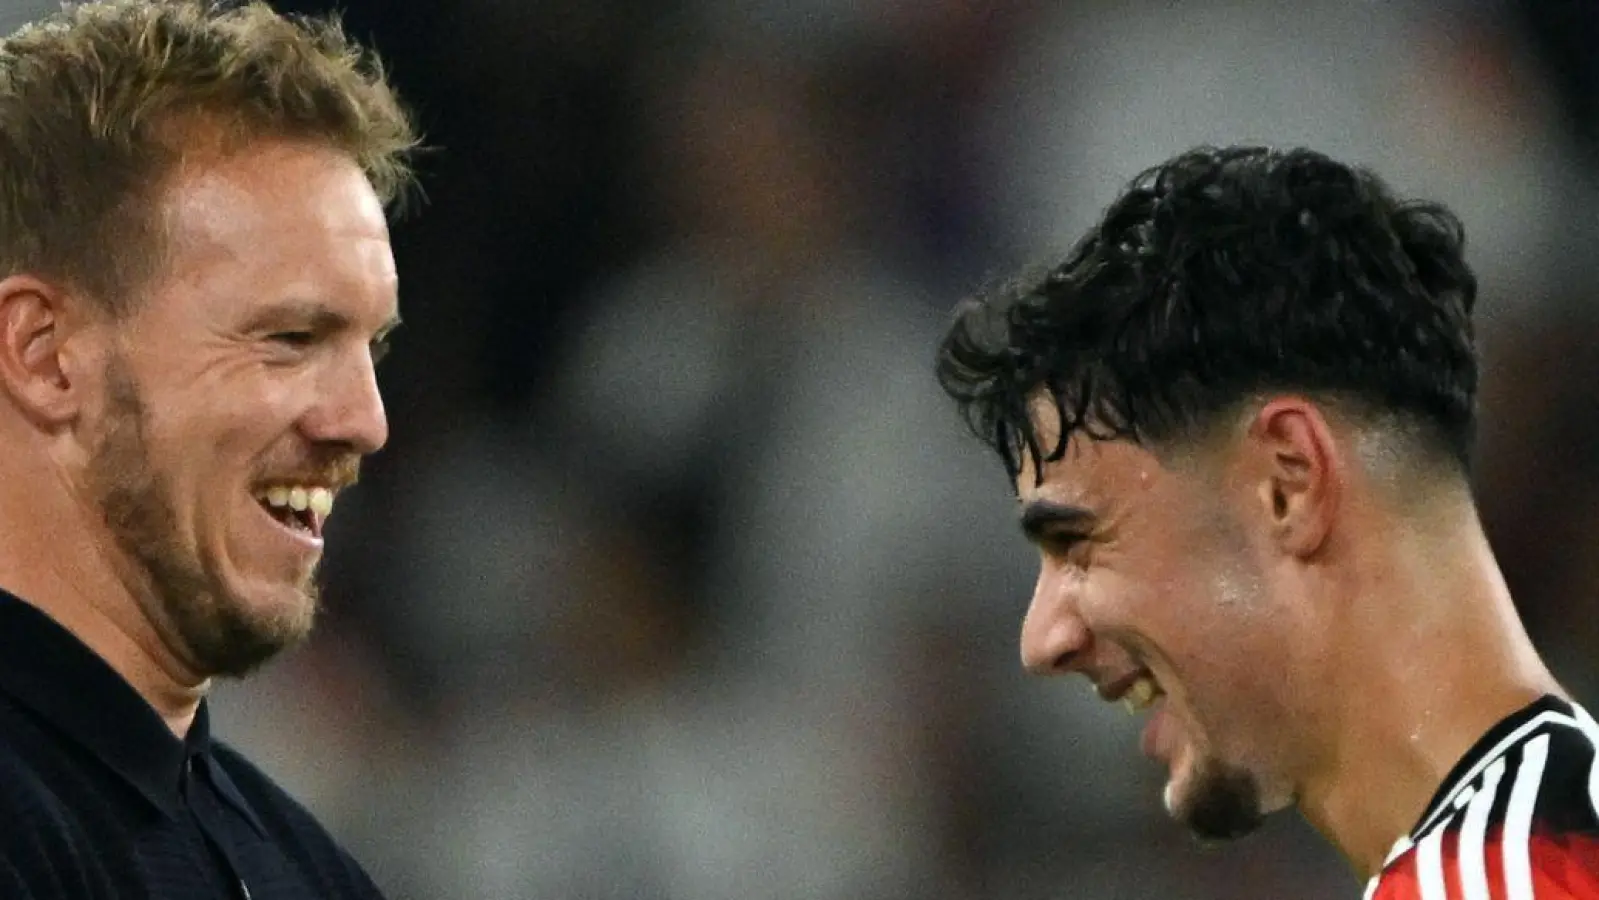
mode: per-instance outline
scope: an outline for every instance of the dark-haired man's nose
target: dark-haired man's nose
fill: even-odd
[[[1060,571],[1046,563],[1042,568],[1022,628],[1020,647],[1023,666],[1031,673],[1037,675],[1067,674],[1078,669],[1084,651],[1091,644],[1091,634],[1079,616],[1070,580],[1063,577]]]

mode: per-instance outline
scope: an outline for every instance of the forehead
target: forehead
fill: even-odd
[[[1074,433],[1057,460],[1043,459],[1041,477],[1028,453],[1023,452],[1016,484],[1017,497],[1023,505],[1033,500],[1047,500],[1103,514],[1108,507],[1128,504],[1173,487],[1177,474],[1170,469],[1151,451],[1128,440],[1094,440]],[[1033,404],[1034,423],[1042,456],[1048,457],[1059,441],[1059,416],[1052,403],[1044,400]]]
[[[1037,477],[1031,460],[1024,456],[1016,486],[1018,499],[1024,504],[1034,499],[1044,499],[1102,513],[1106,507],[1129,503],[1170,486],[1173,476],[1152,453],[1125,440],[1092,440],[1074,434],[1059,459],[1043,461],[1042,478]],[[1046,448],[1055,446],[1052,440],[1040,445]]]
[[[231,154],[184,161],[162,192],[161,211],[168,253],[163,281],[192,284],[203,281],[236,300],[259,297],[269,292],[299,289],[324,302],[338,299],[358,305],[393,307],[397,281],[382,203],[355,162],[332,148],[288,142],[257,143]],[[379,316],[392,311],[373,309]]]

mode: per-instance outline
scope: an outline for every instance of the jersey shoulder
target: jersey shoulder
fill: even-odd
[[[1380,875],[1368,884],[1367,900],[1451,900],[1468,897],[1506,896],[1558,900],[1599,900],[1599,725],[1579,706],[1528,717],[1470,760],[1443,791],[1413,832],[1398,843]]]

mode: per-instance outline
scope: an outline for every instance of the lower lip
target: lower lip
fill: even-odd
[[[1143,730],[1141,738],[1141,749],[1144,755],[1152,759],[1159,759],[1163,750],[1163,740],[1166,723],[1166,714],[1164,698],[1159,698],[1156,703]]]
[[[260,503],[256,501],[255,506],[262,516],[278,532],[291,539],[307,552],[320,553],[325,545],[322,538],[313,534],[309,531],[289,526],[281,522],[266,510]]]

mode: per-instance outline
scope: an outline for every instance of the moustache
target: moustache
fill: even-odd
[[[270,467],[271,476],[262,479],[279,483],[322,484],[337,493],[358,483],[360,475],[360,456],[350,454],[342,454],[325,460],[317,460],[297,465],[276,466]]]

